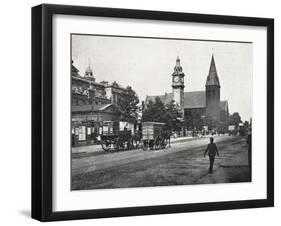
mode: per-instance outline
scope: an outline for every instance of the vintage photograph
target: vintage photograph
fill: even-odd
[[[110,36],[95,34],[71,34],[71,57],[70,61],[71,73],[71,186],[70,190],[107,189],[185,185],[252,182],[251,158],[252,154],[251,143],[252,123],[253,46],[252,42],[234,42],[230,40],[205,40],[140,37]]]

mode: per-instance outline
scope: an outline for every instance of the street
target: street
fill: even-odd
[[[209,141],[209,137],[186,139],[182,139],[172,142],[171,147],[161,150],[154,150],[144,151],[141,149],[106,152],[102,150],[100,145],[96,145],[72,148],[72,190],[107,188],[117,188],[136,187],[157,186],[180,185],[216,183],[245,182],[250,182],[250,170],[248,166],[247,151],[247,144],[244,137],[223,135],[214,137],[216,143],[220,154],[215,160],[213,174],[208,174],[209,160],[207,155],[204,159],[203,156],[204,152]]]

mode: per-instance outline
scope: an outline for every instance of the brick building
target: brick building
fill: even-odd
[[[200,91],[188,92],[184,92],[185,85],[184,80],[185,75],[181,66],[179,56],[176,60],[176,64],[174,68],[174,72],[172,74],[172,93],[166,93],[163,95],[151,96],[147,96],[145,102],[145,106],[151,101],[155,101],[155,97],[159,97],[164,104],[166,104],[173,100],[178,104],[181,109],[183,113],[184,125],[187,129],[196,129],[201,130],[203,126],[207,126],[209,130],[211,129],[215,129],[221,132],[225,132],[227,129],[227,120],[229,115],[228,102],[227,100],[221,100],[220,95],[220,91],[221,87],[215,63],[214,56],[212,55],[209,71],[206,81],[205,86],[205,90]]]
[[[117,107],[118,103],[122,97],[122,94],[126,89],[122,87],[116,82],[109,84],[108,82],[104,81],[98,83],[93,75],[93,71],[90,65],[86,68],[84,76],[81,76],[78,69],[74,66],[72,61],[71,77],[72,77],[71,97],[72,127],[72,145],[91,144],[97,142],[98,137],[102,132],[103,127],[102,126],[104,121],[122,121],[131,122],[133,119],[121,112],[119,108]]]

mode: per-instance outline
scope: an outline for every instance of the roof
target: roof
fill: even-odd
[[[143,126],[146,125],[165,125],[165,123],[157,122],[152,122],[148,121],[150,122],[143,122]]]
[[[102,111],[105,110],[112,105],[114,104],[109,103],[111,104],[105,104],[107,105],[100,106],[100,108],[96,110]]]
[[[196,91],[192,92],[185,92],[184,95],[184,108],[205,108],[206,106],[206,98],[205,91]]]
[[[221,110],[228,111],[228,101],[226,100],[222,101],[220,101],[220,106]]]
[[[150,101],[154,102],[157,97],[159,97],[161,101],[165,104],[166,104],[173,100],[173,94],[171,93],[166,93],[163,95],[147,96],[146,99],[146,104]]]
[[[92,111],[92,105],[72,105],[71,109],[73,113],[76,112],[88,112]]]
[[[76,76],[72,76],[73,81],[74,80],[77,80],[91,84],[102,87],[105,87],[105,85],[100,83],[95,82],[91,80],[90,80],[87,78],[81,76],[77,77]]]
[[[98,111],[104,111],[108,109],[110,107],[112,107],[112,110],[121,114],[120,116],[120,120],[124,120],[128,122],[135,122],[135,121],[134,117],[131,116],[122,111],[118,106],[112,103],[111,104],[107,104],[99,108]]]
[[[80,71],[73,65],[71,65],[72,72],[78,73]]]
[[[112,84],[108,85],[106,85],[106,88],[114,88],[122,90],[126,90],[127,89],[123,87],[116,82],[114,81]]]
[[[206,96],[205,91],[194,91],[192,92],[184,92],[184,107],[182,108],[186,109],[205,108],[206,106]],[[165,104],[166,104],[173,100],[173,93],[165,93],[165,95],[153,96],[147,96],[146,99],[146,103],[147,105],[149,101],[155,101],[156,97],[159,97],[161,101]],[[220,106],[221,110],[225,110],[225,112],[228,108],[228,102],[225,100],[220,102]]]
[[[218,77],[216,68],[215,63],[214,56],[212,55],[210,67],[208,76],[206,82],[206,86],[211,86],[215,85],[216,86],[220,86],[219,78]]]
[[[83,112],[98,111],[102,111],[107,109],[111,104],[106,104],[94,105],[89,104],[85,105],[72,105],[72,112]]]
[[[185,92],[184,95],[184,108],[203,108],[206,106],[205,101],[205,91],[197,91],[193,92]],[[146,104],[150,101],[155,101],[156,97],[159,97],[161,101],[165,104],[166,104],[173,100],[173,93],[165,93],[164,95],[154,96],[147,96],[146,99]]]

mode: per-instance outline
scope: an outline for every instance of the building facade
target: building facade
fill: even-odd
[[[205,86],[205,90],[200,91],[186,92],[184,91],[185,85],[184,79],[185,75],[181,66],[179,56],[176,60],[176,64],[174,68],[174,72],[172,74],[172,93],[166,93],[163,95],[151,96],[147,96],[145,102],[145,107],[151,101],[155,101],[155,97],[159,97],[162,102],[166,104],[173,100],[178,104],[183,114],[184,127],[189,130],[200,130],[203,128],[210,130],[214,129],[220,132],[225,132],[227,129],[227,124],[229,113],[228,104],[227,100],[222,101],[220,97],[220,90],[221,88],[215,62],[214,56],[212,55],[209,71],[206,81]]]
[[[71,76],[72,85],[71,90],[72,134],[72,145],[74,146],[78,145],[91,144],[98,142],[98,138],[103,132],[103,122],[112,121],[132,122],[133,119],[120,111],[118,104],[122,97],[122,94],[127,90],[114,81],[111,85],[105,81],[98,83],[95,78],[90,64],[86,69],[84,76],[80,76],[79,71],[72,63]]]

